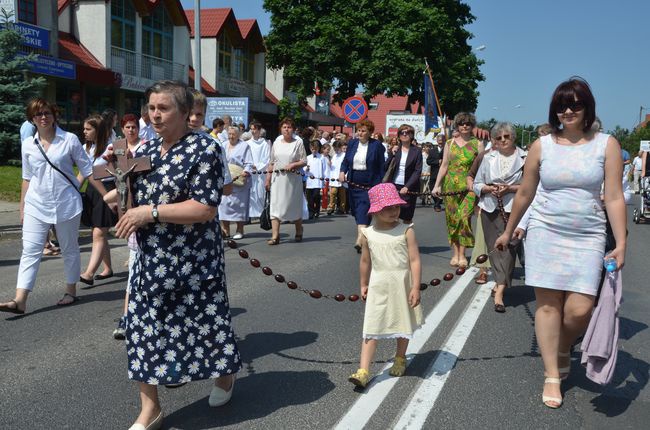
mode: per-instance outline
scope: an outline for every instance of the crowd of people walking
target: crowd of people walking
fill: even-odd
[[[65,290],[57,305],[68,306],[79,300],[75,286],[113,277],[114,269],[108,244],[109,228],[130,243],[129,278],[122,317],[114,336],[126,341],[129,378],[139,383],[141,410],[132,429],[158,428],[163,416],[157,389],[158,385],[177,386],[197,379],[215,379],[208,402],[213,408],[229,402],[241,362],[230,319],[222,239],[243,239],[247,225],[267,210],[272,224],[268,246],[280,245],[280,224],[294,223],[294,242],[301,242],[305,233],[303,220],[320,218],[321,214],[351,214],[358,229],[353,246],[360,255],[361,295],[367,300],[360,367],[349,380],[362,388],[369,382],[370,366],[378,339],[398,338],[392,376],[404,375],[407,341],[421,323],[422,310],[419,304],[420,262],[413,221],[418,198],[432,203],[432,214],[444,210],[452,267],[468,267],[479,254],[489,254],[475,282],[486,283],[490,269],[494,279],[494,311],[506,312],[505,290],[511,285],[516,258],[525,256],[526,285],[534,287],[537,304],[535,328],[545,370],[543,404],[555,409],[563,404],[559,382],[569,374],[569,350],[586,328],[598,293],[603,258],[614,258],[619,269],[625,264],[626,220],[622,183],[624,161],[618,141],[596,128],[595,102],[587,82],[574,77],[556,88],[549,109],[548,126],[539,130],[540,138],[526,150],[516,146],[516,128],[508,121],[493,125],[488,142],[475,138],[475,115],[461,111],[453,120],[453,134],[440,133],[432,144],[416,141],[413,126],[400,125],[396,136],[383,137],[369,119],[358,122],[354,136],[298,128],[290,117],[279,123],[279,136],[271,144],[261,123],[252,121],[248,130],[232,123],[231,117],[215,118],[210,129],[205,127],[206,97],[178,82],[160,81],[147,90],[141,118],[129,113],[120,118],[111,110],[84,119],[83,142],[57,125],[57,107],[43,98],[28,102],[26,117],[35,129],[23,139],[21,213],[23,245],[14,299],[0,304],[0,312],[25,313],[51,225],[55,227],[65,262]],[[113,162],[118,139],[124,139],[132,157],[150,157],[151,169],[132,176],[132,204],[118,220],[115,209],[124,197],[112,176],[94,180],[93,169]],[[87,267],[82,272],[77,238],[81,219],[92,229],[92,248]],[[644,175],[647,165],[644,153],[629,164],[635,177]],[[610,223],[615,245],[605,256],[606,223]],[[475,249],[469,261],[466,248]],[[118,123],[123,137],[116,136]]]

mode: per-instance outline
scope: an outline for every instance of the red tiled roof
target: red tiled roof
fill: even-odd
[[[218,91],[214,88],[203,78],[201,78],[201,88],[203,92],[207,96],[214,96],[218,95]],[[189,82],[190,86],[194,86],[195,78],[195,70],[190,66],[188,76],[189,74]]]
[[[62,12],[68,4],[69,4],[70,0],[58,0],[57,8],[58,14],[61,14]]]
[[[214,8],[212,9],[201,9],[201,37],[218,37],[221,33],[224,27],[224,25],[228,20],[232,20],[232,24],[236,26],[237,25],[232,8]],[[194,9],[189,9],[184,11],[190,26],[190,37],[195,37],[194,20]],[[238,25],[237,28],[239,30]]]
[[[87,48],[86,48],[70,34],[65,32],[58,32],[59,39],[58,43],[59,49],[59,58],[73,62],[76,66],[76,78],[78,81],[91,83],[104,86],[120,86],[120,74],[104,67],[97,58],[94,57]]]
[[[250,42],[256,53],[265,51],[263,38],[256,19],[245,19],[237,20],[231,8],[213,8],[211,9],[201,9],[201,38],[218,38],[223,31],[227,31],[233,45],[239,46],[246,42]],[[195,20],[194,10],[190,9],[185,11],[186,18],[190,24],[191,33],[190,38],[195,36],[194,20]]]
[[[239,29],[243,39],[246,39],[254,26],[257,22],[256,19],[238,19],[237,22]]]
[[[264,93],[266,98],[272,103],[276,105],[280,104],[279,103],[279,101],[266,87]]]
[[[92,55],[92,53],[79,42],[69,33],[59,31],[58,35],[59,37],[59,48],[60,46],[59,54],[60,58],[80,64],[86,65],[93,68],[100,69],[106,69],[97,58]]]

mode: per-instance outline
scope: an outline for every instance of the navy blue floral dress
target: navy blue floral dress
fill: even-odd
[[[187,225],[165,223],[149,224],[137,230],[137,238],[140,249],[139,258],[134,266],[128,308],[126,338],[129,378],[152,385],[175,383],[214,378],[238,372],[241,364],[231,321],[224,269],[224,253],[217,217],[209,222]],[[160,153],[162,139],[158,138],[141,145],[135,156],[151,156],[152,170],[134,179],[135,205],[162,205],[181,202],[192,199],[209,206],[219,207],[223,185],[223,168],[220,159],[221,148],[211,139],[196,133],[188,133],[161,158]]]

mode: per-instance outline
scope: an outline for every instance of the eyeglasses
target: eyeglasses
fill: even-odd
[[[470,122],[462,122],[457,124],[459,125],[457,126],[466,126],[468,127],[474,125]]]
[[[581,111],[585,109],[585,106],[583,102],[579,101],[575,101],[571,103],[563,104],[559,105],[556,111],[559,115],[560,114],[564,113],[569,108],[573,113]]]
[[[404,130],[400,132],[400,135],[407,136],[407,135],[411,135],[412,133],[412,132],[408,130]]]
[[[36,117],[47,117],[52,116],[52,112],[42,111],[44,112],[38,112],[33,116]]]
[[[498,137],[495,137],[495,140],[499,141],[503,141],[510,140],[512,136],[508,134],[504,135]]]

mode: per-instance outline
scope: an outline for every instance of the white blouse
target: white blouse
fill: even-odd
[[[40,138],[38,132],[34,137],[29,137],[22,142],[22,178],[30,182],[25,198],[24,212],[46,223],[54,224],[58,222],[70,220],[81,213],[82,207],[81,198],[76,188],[58,172],[52,168],[42,155],[35,142]],[[56,166],[75,184],[78,183],[72,166],[76,165],[83,177],[89,177],[92,173],[92,163],[76,135],[65,131],[57,127],[54,138],[46,152],[48,158]]]
[[[407,159],[408,151],[402,152],[399,165],[397,167],[396,172],[394,178],[394,183],[397,185],[405,185],[405,170]]]
[[[368,148],[368,143],[363,143],[359,141],[357,149],[353,159],[353,170],[358,170],[363,171],[367,170],[366,160],[367,156]]]

